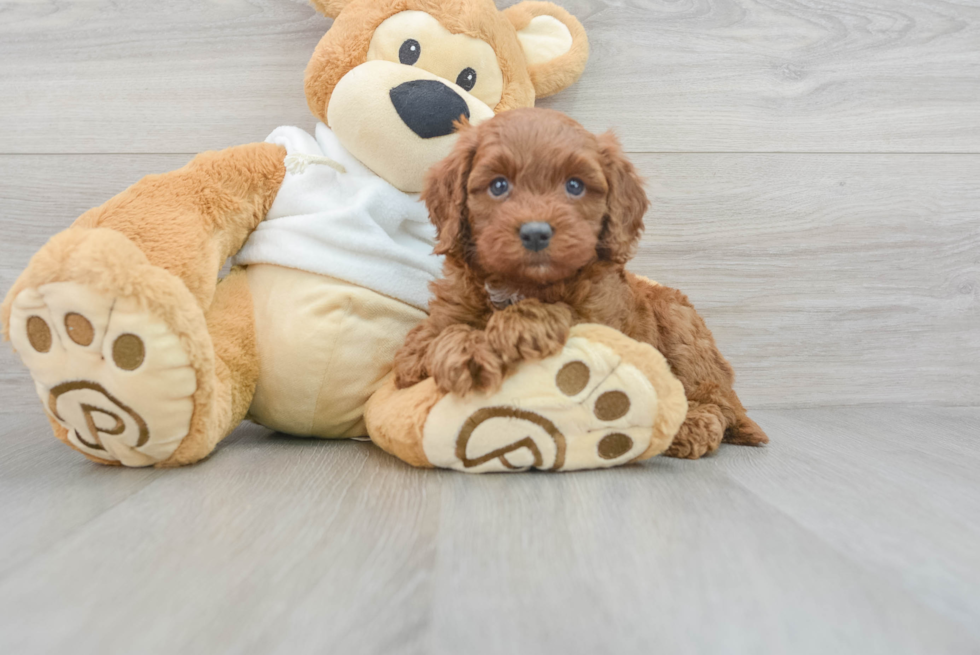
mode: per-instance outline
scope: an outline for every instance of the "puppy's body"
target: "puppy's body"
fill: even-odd
[[[441,390],[465,394],[477,389],[496,390],[508,369],[523,360],[544,358],[561,350],[574,323],[601,323],[659,349],[688,394],[689,414],[667,454],[695,459],[716,449],[722,441],[755,445],[769,441],[763,431],[749,418],[733,389],[734,371],[715,346],[713,336],[684,294],[625,271],[639,240],[648,203],[638,177],[611,134],[596,137],[564,115],[546,110],[517,110],[502,115],[477,128],[466,128],[454,153],[430,172],[424,196],[440,235],[437,251],[446,255],[444,278],[434,283],[429,318],[412,331],[395,360],[396,382],[403,388],[432,375]]]

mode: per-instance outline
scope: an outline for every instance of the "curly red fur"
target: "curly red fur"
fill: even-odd
[[[716,450],[722,441],[755,445],[768,442],[767,436],[749,417],[733,389],[734,371],[719,351],[710,330],[684,294],[627,272],[624,265],[633,255],[643,230],[643,217],[649,205],[641,180],[613,134],[594,136],[573,120],[551,110],[531,109],[506,112],[475,128],[465,126],[453,153],[429,172],[423,196],[439,234],[436,251],[445,255],[444,278],[433,283],[429,318],[411,332],[395,359],[396,384],[403,389],[431,375],[441,390],[463,394],[498,389],[508,369],[524,360],[543,358],[561,351],[572,324],[599,323],[616,328],[631,338],[651,344],[663,354],[686,390],[689,412],[667,455],[694,459]],[[547,222],[554,230],[548,247],[536,253],[524,247],[518,232],[526,222]],[[509,181],[511,191],[497,198],[488,192],[492,181],[502,177]],[[585,192],[577,198],[565,190],[570,177],[584,181]],[[517,300],[508,307],[495,307],[490,290]]]

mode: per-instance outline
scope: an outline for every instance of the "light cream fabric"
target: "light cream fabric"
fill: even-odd
[[[344,76],[337,84],[328,107],[328,123],[341,143],[345,144],[352,155],[366,167],[403,192],[416,193],[422,191],[425,172],[435,163],[448,156],[457,140],[456,133],[422,139],[403,120],[392,102],[366,102],[382,93],[388,99],[391,90],[405,83],[429,80],[445,85],[464,101],[469,111],[469,124],[477,125],[493,117],[494,113],[490,107],[461,88],[426,70],[378,59],[359,65]]]
[[[526,470],[530,468],[565,471],[616,466],[636,459],[647,453],[653,439],[664,441],[658,452],[667,447],[671,438],[655,434],[654,426],[660,399],[649,379],[610,348],[580,337],[572,337],[559,355],[539,361],[522,363],[517,373],[507,379],[500,391],[490,396],[475,393],[464,398],[448,394],[434,406],[425,424],[423,446],[426,458],[435,466],[476,473]]]
[[[400,64],[400,51],[406,40],[411,39],[418,43],[417,61],[411,66],[418,70],[424,70],[454,84],[463,70],[469,68],[476,74],[475,83],[468,93],[491,109],[495,108],[501,100],[504,83],[496,52],[490,44],[474,37],[451,33],[440,21],[430,14],[422,11],[403,11],[385,20],[374,32],[367,56],[367,61],[386,61]],[[455,85],[450,86],[454,91],[467,93]]]
[[[556,18],[543,14],[532,19],[529,26],[517,33],[529,65],[537,65],[549,62],[567,53],[571,50],[574,41],[569,28]]]
[[[237,265],[272,264],[305,270],[345,280],[424,309],[429,301],[428,284],[441,275],[441,258],[432,254],[436,234],[425,205],[416,195],[404,193],[368,169],[343,148],[335,134],[323,124],[318,124],[315,137],[297,127],[279,127],[266,140],[285,147],[287,173],[265,220],[256,228],[235,258]]]
[[[166,459],[175,451],[189,431],[194,406],[192,397],[197,387],[195,373],[178,337],[158,318],[148,314],[135,299],[103,294],[77,282],[57,282],[23,290],[12,304],[10,340],[33,376],[37,393],[49,414],[67,430],[70,443],[88,455],[134,467],[148,466]],[[29,332],[32,324],[36,331],[33,340]]]
[[[260,362],[260,374],[250,413],[254,420],[273,429],[294,435],[330,438],[347,438],[367,435],[363,419],[364,405],[391,372],[394,354],[404,341],[408,332],[425,317],[425,313],[405,303],[353,284],[322,275],[274,265],[252,265],[246,270],[255,308],[256,332]]]

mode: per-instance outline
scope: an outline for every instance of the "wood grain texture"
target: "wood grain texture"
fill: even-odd
[[[566,111],[593,129],[618,128],[631,151],[980,152],[980,7],[974,1],[858,0],[842,3],[836,0],[565,0],[561,3],[581,19],[592,38],[593,57],[579,85],[541,104]],[[0,153],[190,153],[259,140],[280,124],[312,125],[302,89],[304,64],[330,23],[299,0],[133,1],[88,0],[80,3],[0,2],[0,74],[4,91],[0,96]]]
[[[980,184],[980,156],[662,154],[632,156],[647,181],[653,208],[647,217],[648,228],[632,270],[687,292],[705,317],[738,374],[737,388],[750,408],[880,403],[980,405]],[[0,213],[4,238],[0,240],[0,289],[7,290],[44,240],[70,223],[73,217],[148,173],[160,172],[186,164],[188,155],[20,156],[0,156]],[[0,359],[0,383],[5,411],[22,411],[37,404],[27,373],[4,346]],[[58,193],[50,193],[52,168],[58,171]]]
[[[185,0],[174,2],[92,0],[84,2],[48,3],[0,2],[0,74],[5,90],[0,96],[0,123],[8,127],[0,137],[0,153],[174,153],[193,153],[261,140],[276,127],[284,124],[313,125],[303,91],[303,71],[315,46],[330,24],[305,3],[288,0],[231,0],[213,3]]]
[[[639,0],[626,2],[569,2],[565,5],[584,18],[595,52],[583,81],[554,102],[592,129],[618,128],[631,151],[858,152],[980,152],[980,8],[974,0],[847,0]]]
[[[980,157],[970,155],[938,156],[846,155],[691,155],[634,155],[642,173],[648,177],[652,206],[640,252],[631,266],[640,273],[687,292],[714,331],[723,353],[731,359],[738,376],[736,388],[750,407],[902,402],[980,406]]]
[[[737,389],[774,442],[764,450],[729,447],[698,463],[657,458],[643,466],[579,474],[476,477],[411,469],[371,445],[285,439],[246,423],[200,465],[168,472],[94,466],[53,438],[28,377],[6,343],[0,348],[0,653],[468,653],[929,654],[980,653],[980,448],[980,409],[939,405],[980,405],[980,153],[980,139],[980,7],[975,0],[559,0],[583,20],[594,47],[590,66],[576,88],[540,103],[569,113],[594,130],[616,128],[648,181],[653,207],[634,270],[689,293],[738,371]],[[196,152],[260,140],[279,124],[313,127],[302,89],[304,65],[329,23],[300,0],[0,2],[0,278],[2,294],[48,237],[144,175],[178,168]]]
[[[764,450],[726,446],[715,456],[696,463],[658,458],[642,465],[600,472],[478,477],[449,472],[416,471],[367,444],[284,439],[254,426],[241,429],[208,460],[191,468],[168,471],[123,470],[90,464],[54,440],[39,416],[9,416],[0,436],[16,456],[0,458],[0,553],[0,651],[98,653],[566,653],[839,654],[970,653],[980,648],[980,512],[974,435],[980,427],[980,409],[880,408],[759,411],[757,419],[780,438]]]
[[[96,155],[16,155],[0,157],[0,294],[5,295],[32,256],[56,233],[66,228],[85,210],[101,204],[145,175],[177,169],[191,159],[190,155],[153,155],[131,156]],[[8,342],[0,342],[0,413],[20,411],[39,406],[33,383]]]

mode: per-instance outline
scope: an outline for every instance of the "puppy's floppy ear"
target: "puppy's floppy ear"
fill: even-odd
[[[437,228],[438,238],[434,251],[436,254],[462,257],[468,240],[469,224],[467,204],[468,194],[467,185],[477,147],[477,128],[463,122],[459,128],[459,137],[450,155],[430,168],[426,175],[424,187],[421,197],[425,202],[429,211],[430,219]]]
[[[328,18],[336,18],[351,0],[309,0],[310,4],[320,13]]]
[[[503,10],[505,15],[515,27],[528,65],[528,69],[537,97],[544,97],[555,94],[576,82],[584,70],[589,56],[589,43],[584,29],[578,20],[562,8],[550,2],[527,0]]]
[[[603,169],[609,188],[607,195],[607,212],[605,216],[598,249],[600,259],[625,264],[635,253],[636,246],[644,229],[643,218],[650,204],[643,187],[643,182],[637,173],[632,163],[627,159],[617,138],[611,131],[597,137],[602,160]]]

